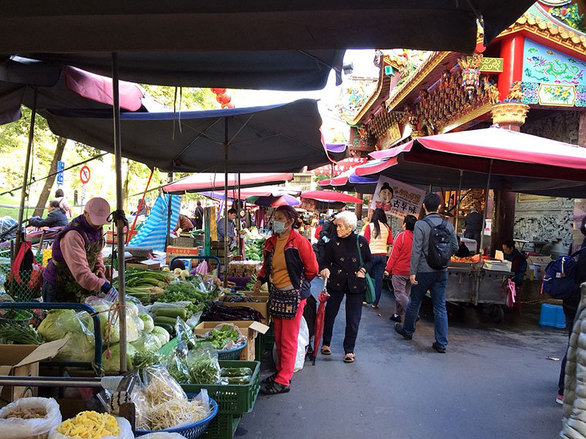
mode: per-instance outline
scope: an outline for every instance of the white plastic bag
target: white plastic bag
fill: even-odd
[[[116,417],[116,419],[120,428],[120,434],[116,436],[111,435],[107,436],[103,436],[103,437],[99,439],[134,439],[134,435],[131,427],[129,422],[124,418]],[[77,437],[66,436],[56,431],[57,426],[51,430],[48,439],[80,439]]]
[[[55,399],[51,398],[30,397],[28,398],[22,398],[0,409],[0,430],[2,439],[20,439],[39,436],[47,433],[62,422],[62,418],[59,406]],[[34,409],[39,408],[46,410],[46,416],[42,418],[23,419],[13,417],[11,418],[5,418],[10,413],[22,409]]]
[[[294,372],[297,372],[303,369],[304,363],[305,362],[306,348],[309,344],[309,331],[308,326],[304,318],[302,316],[300,323],[300,327],[298,336],[298,340],[296,358],[294,368]],[[276,346],[273,346],[273,358],[275,363],[278,363],[278,357],[276,349]]]

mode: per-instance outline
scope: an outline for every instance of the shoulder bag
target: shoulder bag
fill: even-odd
[[[370,275],[366,271],[365,275],[366,287],[365,299],[364,299],[366,303],[373,303],[376,299],[374,283]],[[357,247],[359,258],[361,268],[363,266],[363,262],[360,245],[359,244],[359,235],[357,235]]]

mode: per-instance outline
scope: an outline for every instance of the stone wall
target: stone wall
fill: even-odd
[[[564,247],[569,248],[572,241],[572,232],[574,203],[573,199],[563,198],[556,198],[517,194],[515,212],[514,235],[514,239],[522,239],[530,241],[545,241],[550,243],[555,241],[560,238]]]
[[[525,133],[568,143],[575,144],[579,144],[579,138],[580,112],[576,111],[561,111],[533,110],[529,111],[527,121],[521,127],[521,131]]]

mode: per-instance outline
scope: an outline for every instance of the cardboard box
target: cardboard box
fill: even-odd
[[[166,262],[168,265],[173,258],[178,256],[182,257],[187,256],[198,256],[198,249],[194,247],[186,247],[168,246],[166,250]]]
[[[39,362],[48,359],[53,358],[66,343],[69,339],[66,338],[40,345],[0,345],[0,375],[21,376],[39,376]],[[0,387],[1,397],[4,401],[11,402],[22,397],[36,396],[38,389],[28,386],[6,386]]]
[[[106,243],[108,244],[112,244],[117,242],[117,232],[115,231],[106,231]],[[132,239],[138,232],[137,230],[133,230],[131,236]],[[128,241],[127,240],[127,232],[125,231],[123,237],[124,235],[124,242]]]
[[[243,349],[240,360],[251,361],[255,360],[255,344],[258,333],[265,334],[268,330],[270,326],[254,321],[228,321],[224,322],[214,321],[209,322],[202,322],[195,327],[194,333],[198,334],[202,334],[214,328],[219,325],[228,323],[233,324],[238,327],[241,333],[247,335],[248,342],[247,346]]]

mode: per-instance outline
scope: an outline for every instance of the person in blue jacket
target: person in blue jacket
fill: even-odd
[[[48,210],[49,212],[48,216],[44,220],[40,217],[36,216],[29,219],[29,225],[36,227],[63,227],[68,224],[68,220],[66,215],[60,208],[58,200],[54,200],[50,202]]]

